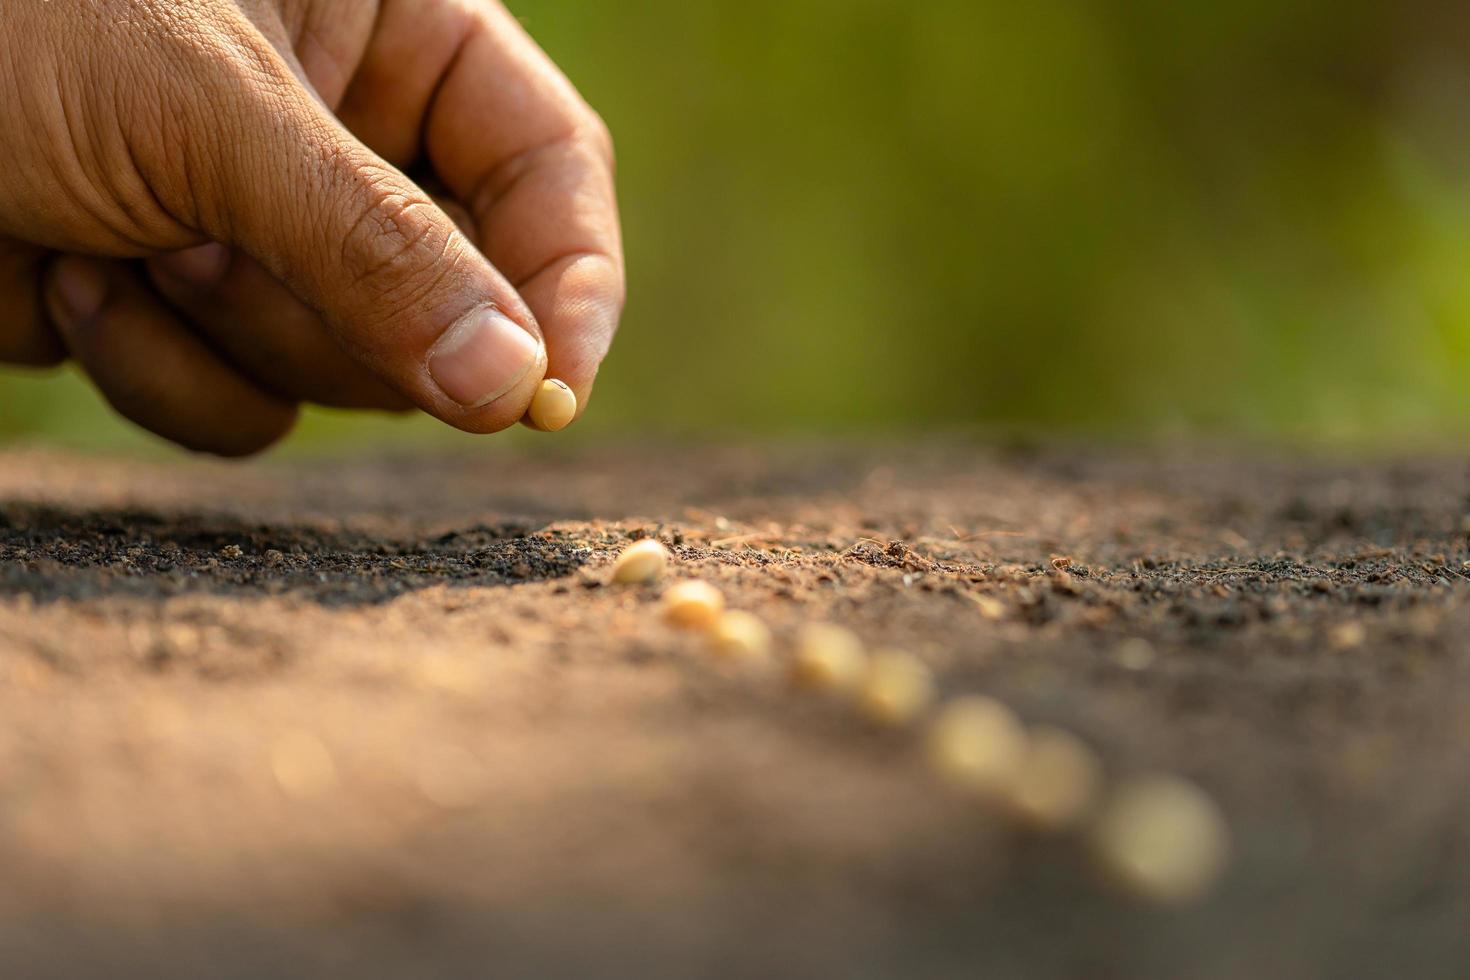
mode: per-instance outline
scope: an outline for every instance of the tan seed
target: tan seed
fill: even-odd
[[[320,795],[334,788],[337,782],[336,766],[328,749],[315,735],[304,731],[288,731],[275,740],[271,750],[270,761],[272,772],[282,791],[291,797],[302,798]]]
[[[1329,632],[1329,641],[1332,647],[1338,650],[1346,651],[1363,645],[1367,638],[1367,629],[1361,622],[1346,622],[1334,626]]]
[[[948,702],[930,728],[928,746],[931,764],[941,776],[956,787],[986,797],[1004,797],[1010,793],[1020,773],[1026,754],[1026,734],[1020,722],[1006,706],[988,697],[967,696]]]
[[[1039,727],[1029,733],[1028,746],[1022,768],[1012,789],[1011,802],[1019,819],[1039,830],[1058,831],[1072,826],[1084,816],[1094,803],[1102,785],[1102,767],[1094,752],[1077,736],[1057,728]]]
[[[696,580],[685,580],[670,586],[664,594],[664,615],[667,621],[677,626],[694,629],[709,629],[724,611],[725,601],[721,592],[713,586],[705,582]]]
[[[898,727],[910,722],[928,708],[934,697],[934,679],[928,667],[911,654],[896,650],[886,650],[873,654],[857,693],[857,707],[861,715],[872,723],[887,727]]]
[[[798,637],[791,669],[792,682],[799,688],[816,691],[835,691],[850,690],[859,684],[865,672],[866,654],[858,637],[847,629],[831,624],[819,623],[805,626]]]
[[[723,613],[714,623],[711,634],[712,646],[721,657],[736,661],[761,661],[769,657],[772,642],[770,630],[759,617],[749,612],[736,610]]]
[[[1153,644],[1140,636],[1123,640],[1114,650],[1114,658],[1119,665],[1128,670],[1141,671],[1148,669],[1155,661],[1157,655]]]
[[[531,402],[528,413],[531,420],[538,428],[553,432],[563,429],[575,418],[577,409],[577,398],[571,388],[562,381],[554,379],[548,379],[543,381]]]
[[[645,584],[654,582],[663,574],[670,560],[670,553],[662,543],[652,538],[645,538],[630,545],[622,551],[614,563],[612,571],[612,582],[622,584]]]
[[[447,809],[468,808],[480,801],[488,789],[489,781],[486,769],[474,754],[457,745],[438,745],[426,748],[419,755],[416,779],[420,792],[433,804]]]
[[[1201,898],[1224,869],[1230,848],[1228,827],[1216,804],[1195,785],[1173,776],[1139,776],[1120,787],[1106,804],[1093,829],[1092,842],[1095,858],[1117,884],[1140,898],[1163,904],[1180,904]]]

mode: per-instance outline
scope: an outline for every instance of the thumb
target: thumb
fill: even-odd
[[[319,313],[345,349],[426,412],[467,431],[490,433],[521,420],[546,371],[546,355],[539,328],[522,298],[421,188],[349,134],[282,62],[279,85],[232,85],[236,112],[216,114],[223,124],[210,149],[217,156],[195,172],[213,174],[218,185],[205,188],[213,200],[200,201],[200,187],[194,189],[201,231],[254,257]]]

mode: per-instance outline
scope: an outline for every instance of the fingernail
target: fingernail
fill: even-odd
[[[93,319],[101,310],[107,298],[107,282],[104,273],[93,263],[83,259],[67,258],[59,261],[54,268],[53,281],[55,296],[62,310],[72,322],[83,322]]]
[[[428,371],[440,389],[457,404],[469,408],[481,407],[504,395],[516,386],[536,364],[540,354],[540,343],[529,332],[494,309],[482,308],[468,314],[446,332],[431,351],[428,363]]]
[[[197,287],[211,287],[224,278],[230,259],[229,249],[223,245],[211,242],[200,246],[162,255],[155,260],[159,268],[169,275]]]

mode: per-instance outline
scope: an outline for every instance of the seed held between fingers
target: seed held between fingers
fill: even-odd
[[[869,722],[886,727],[899,727],[911,721],[925,710],[934,698],[934,684],[932,674],[924,664],[912,655],[899,650],[886,650],[873,654],[857,694],[857,709]]]
[[[577,398],[571,388],[562,381],[554,379],[548,379],[542,382],[529,407],[528,414],[531,420],[538,428],[548,431],[558,431],[564,428],[575,418],[577,410]]]
[[[709,629],[724,611],[725,601],[723,594],[713,586],[703,581],[690,580],[676,583],[666,591],[663,598],[665,619],[672,624],[680,627],[694,629]]]
[[[663,574],[669,563],[670,554],[667,548],[655,538],[644,538],[630,545],[622,551],[614,563],[612,571],[612,582],[619,584],[646,584],[656,581]]]
[[[861,681],[866,667],[866,654],[859,638],[849,630],[832,624],[819,623],[806,626],[799,635],[791,669],[792,681],[796,686],[807,690],[829,692],[850,690]]]
[[[717,619],[711,630],[711,641],[716,654],[731,661],[756,662],[764,660],[769,657],[771,646],[771,634],[769,629],[759,617],[749,612],[736,610],[726,612]]]
[[[1027,740],[1023,726],[1010,709],[999,702],[985,696],[968,696],[955,699],[945,706],[930,728],[928,746],[930,762],[939,775],[956,787],[985,797],[1002,799],[1009,795],[1021,772],[1026,755]]]

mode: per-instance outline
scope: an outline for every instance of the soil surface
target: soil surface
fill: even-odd
[[[1460,976],[1470,960],[1470,465],[1453,458],[1351,462],[1237,454],[998,448],[949,443],[904,448],[606,449],[579,455],[229,465],[182,461],[140,463],[17,450],[0,458],[0,976],[1221,977]],[[871,732],[838,702],[794,694],[775,674],[722,667],[697,640],[659,622],[656,589],[606,585],[608,563],[629,540],[649,534],[673,547],[681,574],[708,578],[787,637],[803,622],[827,618],[924,658],[946,694],[988,692],[1032,722],[1058,724],[1088,738],[1114,775],[1161,769],[1187,775],[1219,800],[1235,836],[1230,870],[1207,902],[1189,909],[1148,909],[1100,882],[1075,839],[1031,837],[931,780],[913,734]]]

